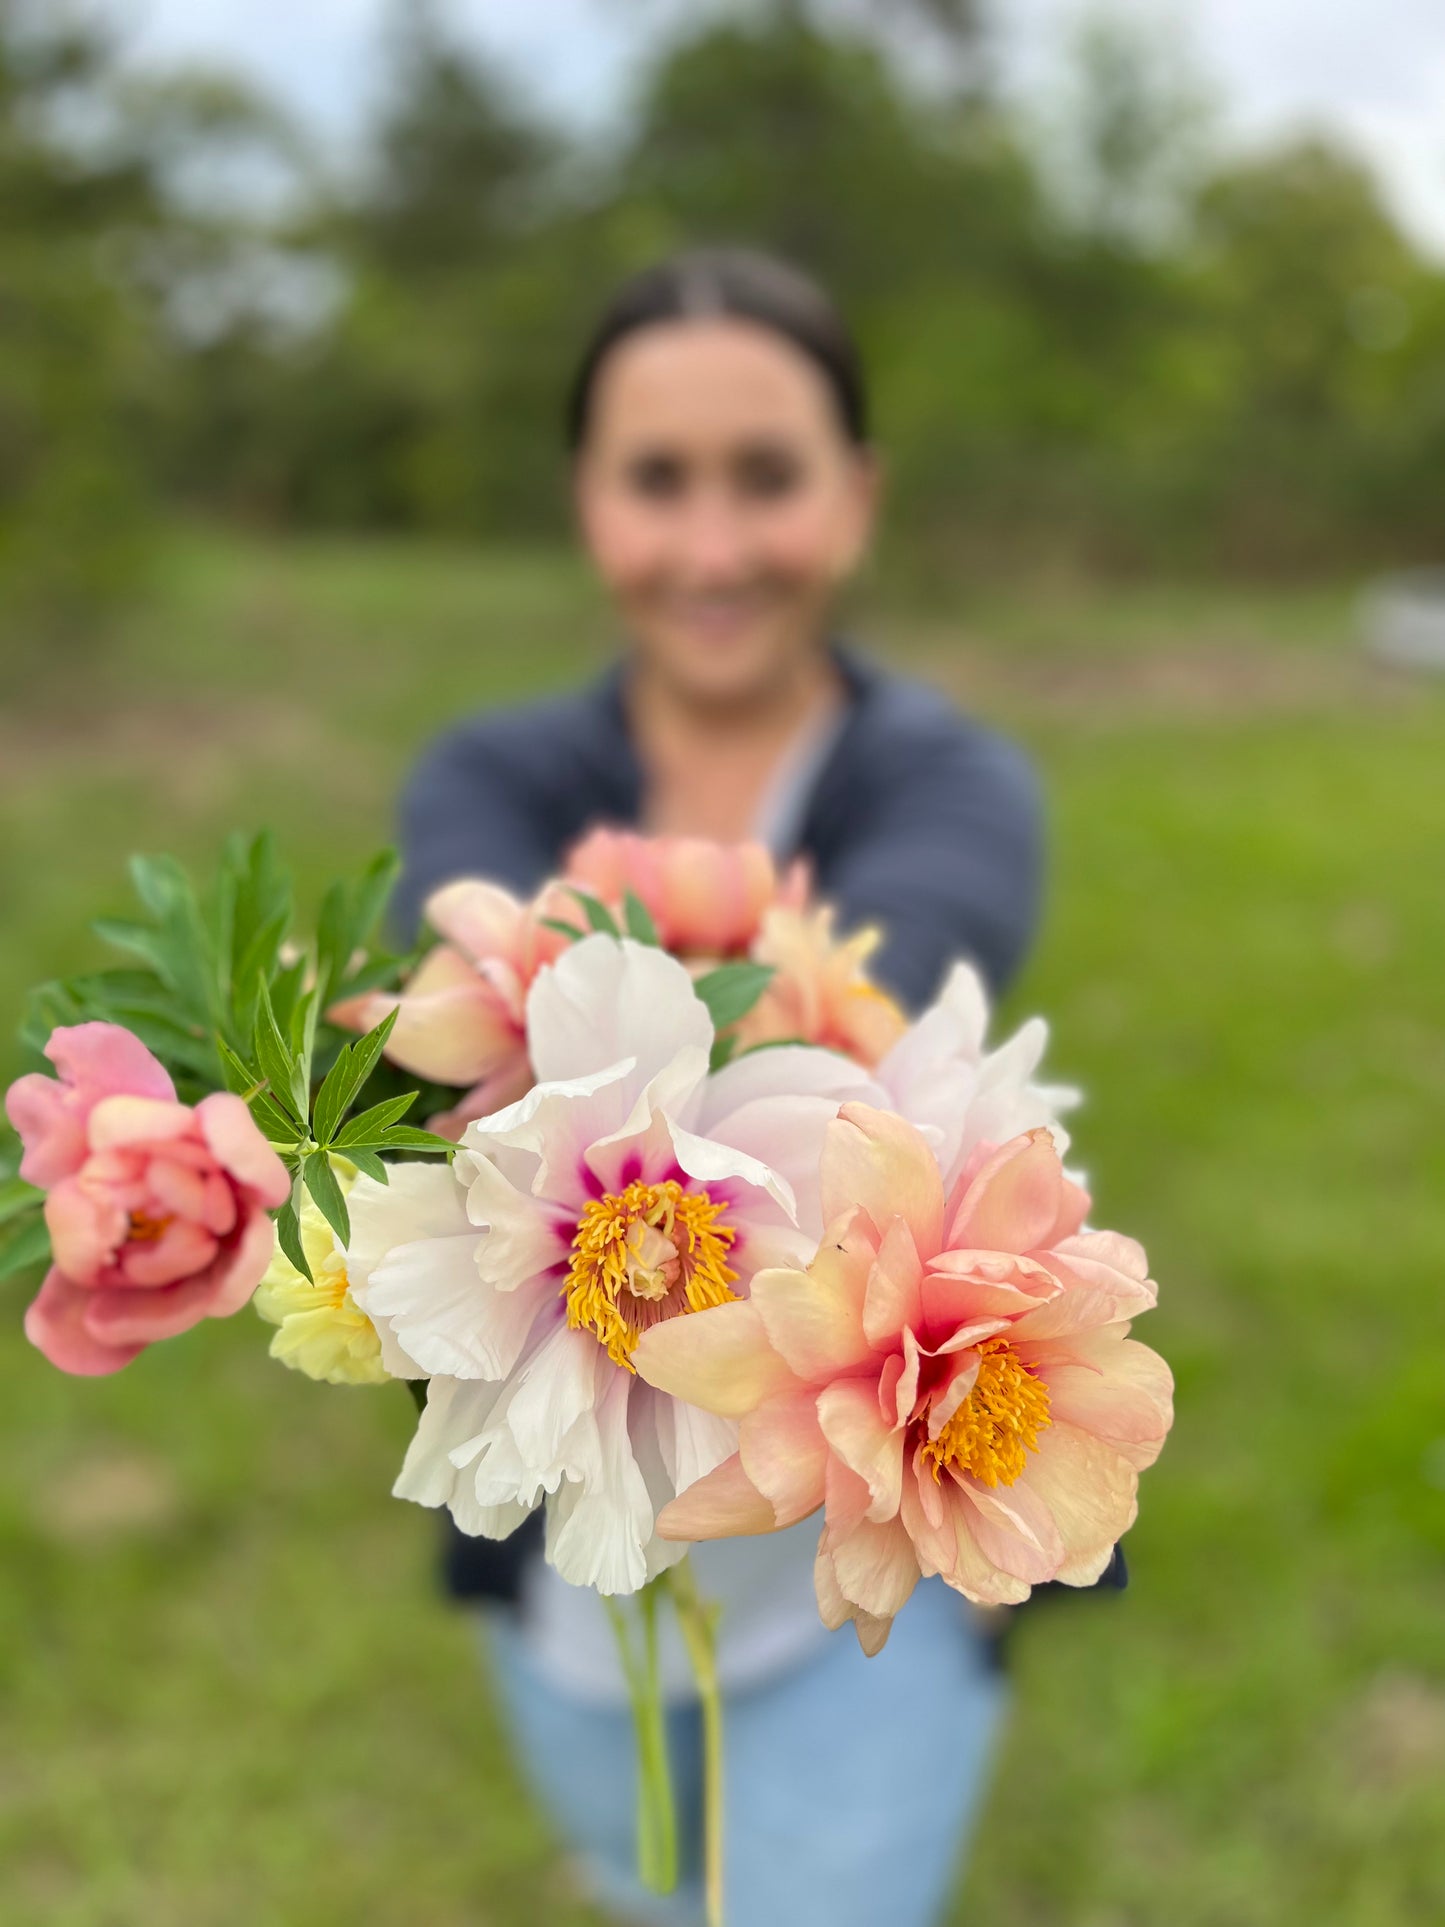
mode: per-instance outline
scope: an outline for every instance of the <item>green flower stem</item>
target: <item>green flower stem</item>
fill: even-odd
[[[624,1608],[614,1599],[602,1596],[611,1621],[633,1708],[638,1767],[638,1818],[637,1829],[639,1878],[650,1891],[669,1894],[677,1885],[677,1825],[668,1748],[666,1711],[661,1689],[657,1628],[657,1594],[661,1581],[652,1581],[636,1595],[643,1642],[639,1657]]]
[[[700,1599],[689,1558],[663,1575],[670,1588],[697,1685],[702,1711],[704,1750],[704,1874],[708,1927],[724,1927],[724,1853],[723,1710],[716,1663],[716,1631],[720,1608]]]

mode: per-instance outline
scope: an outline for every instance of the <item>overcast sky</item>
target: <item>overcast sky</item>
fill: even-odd
[[[1231,127],[1240,140],[1260,140],[1299,124],[1327,122],[1346,134],[1375,163],[1398,215],[1418,238],[1445,259],[1445,0],[1113,0],[1112,11],[1134,13],[1183,35],[1229,109]],[[201,58],[241,65],[334,133],[345,134],[376,82],[375,46],[384,0],[109,0],[139,56],[149,59]],[[542,104],[579,122],[603,123],[624,97],[640,41],[649,26],[688,11],[687,0],[451,0],[451,15],[510,68]],[[1047,89],[1070,18],[1081,12],[1080,0],[992,0],[1004,74],[1023,93]]]

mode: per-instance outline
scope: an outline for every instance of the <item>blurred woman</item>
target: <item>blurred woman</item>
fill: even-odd
[[[567,415],[580,538],[620,617],[622,658],[599,682],[560,697],[462,722],[422,757],[403,799],[401,915],[414,922],[429,891],[456,877],[482,875],[529,893],[597,823],[767,846],[780,861],[803,855],[844,928],[874,923],[885,935],[870,971],[906,1005],[925,1002],[951,959],[970,956],[996,991],[1018,969],[1036,925],[1041,831],[1034,779],[1019,752],[920,684],[886,671],[837,636],[837,600],[869,548],[880,487],[858,354],[836,310],[812,283],[782,262],[740,250],[705,250],[678,256],[628,282],[602,316],[575,378]],[[700,1547],[693,1555],[701,1590],[723,1604],[719,1661],[727,1697],[727,1875],[730,1918],[746,1927],[927,1927],[942,1915],[958,1851],[981,1792],[1003,1689],[971,1609],[937,1579],[920,1586],[881,1656],[865,1660],[852,1637],[823,1630],[812,1591],[816,1520],[779,1534]],[[483,1601],[497,1683],[529,1771],[597,1899],[623,1919],[680,1923],[702,1918],[695,1878],[666,1900],[644,1894],[633,1879],[632,1719],[599,1597],[568,1585],[540,1560],[540,1534],[528,1529],[501,1545],[453,1536],[448,1572],[458,1595]],[[674,1764],[685,1841],[699,1821],[700,1733],[684,1660],[669,1652]]]

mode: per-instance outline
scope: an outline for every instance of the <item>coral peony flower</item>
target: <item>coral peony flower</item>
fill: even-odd
[[[868,978],[865,963],[882,939],[877,929],[864,929],[841,941],[833,933],[834,911],[829,906],[810,909],[779,907],[768,910],[750,954],[756,962],[772,965],[776,974],[758,1002],[736,1028],[740,1049],[788,1038],[835,1050],[865,1065],[876,1065],[904,1035],[909,1020],[896,1002]]]
[[[632,1363],[649,1384],[740,1424],[739,1449],[663,1510],[661,1534],[685,1540],[776,1530],[824,1507],[815,1578],[821,1615],[831,1627],[852,1619],[865,1652],[877,1652],[919,1576],[936,1574],[977,1603],[1017,1603],[1039,1582],[1093,1583],[1135,1515],[1138,1471],[1154,1461],[1171,1422],[1172,1381],[1162,1359],[1127,1336],[1130,1319],[1156,1302],[1140,1246],[1114,1233],[1082,1231],[1089,1198],[1066,1174],[1044,1128],[975,1152],[950,1194],[922,1136],[897,1116],[849,1103],[829,1128],[821,1178],[829,1231],[808,1271],[777,1269],[754,1276],[750,1299],[655,1327],[635,1346]]]
[[[211,1094],[193,1109],[177,1102],[169,1075],[135,1036],[115,1024],[89,1023],[53,1031],[45,1051],[61,1074],[57,1082],[37,1073],[19,1079],[8,1093],[6,1111],[25,1144],[22,1174],[49,1189],[44,1208],[55,1260],[25,1319],[26,1336],[55,1364],[67,1372],[94,1375],[118,1371],[152,1341],[178,1334],[205,1317],[230,1315],[249,1299],[270,1258],[274,1231],[266,1213],[289,1195],[290,1179],[238,1096]]]
[[[336,1384],[370,1385],[386,1382],[390,1376],[383,1362],[378,1334],[351,1294],[346,1255],[324,1216],[308,1194],[299,1213],[300,1239],[312,1274],[310,1279],[295,1268],[278,1243],[252,1301],[260,1316],[278,1327],[269,1347],[271,1357],[313,1379]],[[338,1158],[331,1159],[342,1192],[348,1194],[356,1180],[355,1167]]]
[[[501,1538],[547,1497],[549,1558],[566,1579],[610,1593],[633,1591],[682,1553],[653,1534],[659,1508],[734,1450],[733,1425],[659,1394],[636,1377],[631,1358],[641,1334],[740,1298],[758,1267],[806,1263],[822,1229],[817,1180],[824,1131],[845,1097],[878,1094],[853,1064],[825,1053],[787,1048],[755,1054],[710,1077],[711,1021],[684,966],[658,949],[595,935],[576,944],[539,975],[528,1000],[527,1045],[540,1082],[520,1103],[469,1126],[453,1171],[405,1167],[406,1191],[355,1185],[348,1266],[355,1300],[377,1324],[385,1354],[430,1377],[428,1403],[395,1489],[399,1495],[449,1508],[463,1530]]]
[[[719,957],[744,954],[760,931],[765,913],[778,904],[800,906],[806,897],[806,871],[797,863],[781,879],[765,846],[749,842],[730,844],[689,837],[653,837],[599,827],[571,849],[564,866],[564,879],[592,892],[619,917],[628,890],[637,896],[654,920],[663,947],[686,956]]]
[[[328,1012],[333,1022],[366,1031],[395,1009],[399,1012],[385,1055],[402,1068],[429,1081],[470,1087],[452,1110],[429,1120],[430,1128],[457,1137],[467,1121],[518,1098],[532,1083],[525,1042],[525,995],[538,970],[564,947],[569,939],[545,926],[543,916],[564,913],[573,900],[544,894],[535,904],[524,904],[499,886],[470,878],[448,884],[427,899],[425,918],[445,941],[430,950],[401,993],[374,991],[341,1001]]]

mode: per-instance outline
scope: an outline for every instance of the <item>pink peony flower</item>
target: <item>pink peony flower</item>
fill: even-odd
[[[936,1575],[977,1603],[1015,1604],[1045,1580],[1085,1586],[1098,1578],[1135,1515],[1138,1471],[1155,1460],[1172,1419],[1170,1372],[1154,1352],[1127,1337],[1130,1319],[1156,1302],[1141,1247],[1116,1233],[1082,1231],[1089,1197],[1065,1176],[1048,1130],[1032,1129],[998,1147],[980,1146],[946,1199],[938,1165],[920,1134],[896,1115],[846,1103],[828,1130],[821,1176],[829,1229],[808,1271],[777,1269],[755,1275],[749,1298],[645,1331],[632,1354],[637,1372],[657,1388],[740,1422],[739,1451],[670,1502],[657,1521],[662,1536],[691,1540],[776,1530],[824,1507],[814,1578],[822,1617],[832,1627],[852,1619],[864,1651],[877,1652],[920,1575]]]
[[[468,1121],[514,1101],[531,1087],[525,1028],[526,994],[539,969],[565,949],[568,940],[541,921],[547,915],[563,917],[576,907],[572,898],[549,888],[533,904],[524,904],[500,886],[466,878],[445,886],[430,897],[424,910],[428,922],[445,940],[430,951],[401,992],[370,992],[339,1002],[328,1014],[334,1023],[369,1031],[395,1008],[400,1013],[384,1054],[398,1066],[426,1080],[469,1087],[453,1109],[429,1120],[430,1128],[456,1138]]]
[[[237,1095],[211,1094],[193,1109],[177,1102],[170,1077],[137,1037],[117,1025],[93,1022],[54,1030],[45,1051],[60,1073],[58,1081],[37,1073],[18,1079],[7,1094],[6,1111],[25,1146],[21,1175],[49,1190],[44,1209],[55,1260],[24,1320],[27,1336],[58,1368],[91,1376],[117,1371],[154,1340],[178,1334],[207,1316],[229,1316],[249,1299],[272,1257],[273,1229],[266,1210],[285,1202],[291,1180]]]
[[[564,880],[590,890],[620,918],[625,892],[632,891],[651,914],[663,947],[682,956],[724,957],[745,954],[760,930],[764,914],[777,903],[800,907],[806,896],[806,871],[794,864],[781,879],[765,846],[748,842],[730,844],[689,837],[653,837],[599,827],[574,846],[564,865]]]
[[[881,939],[877,930],[864,929],[841,941],[833,933],[834,911],[827,905],[808,910],[780,905],[767,911],[750,953],[754,960],[774,966],[775,975],[756,1004],[736,1028],[740,1050],[788,1038],[836,1051],[869,1068],[879,1063],[903,1037],[909,1021],[897,1003],[869,980],[864,965]]]

